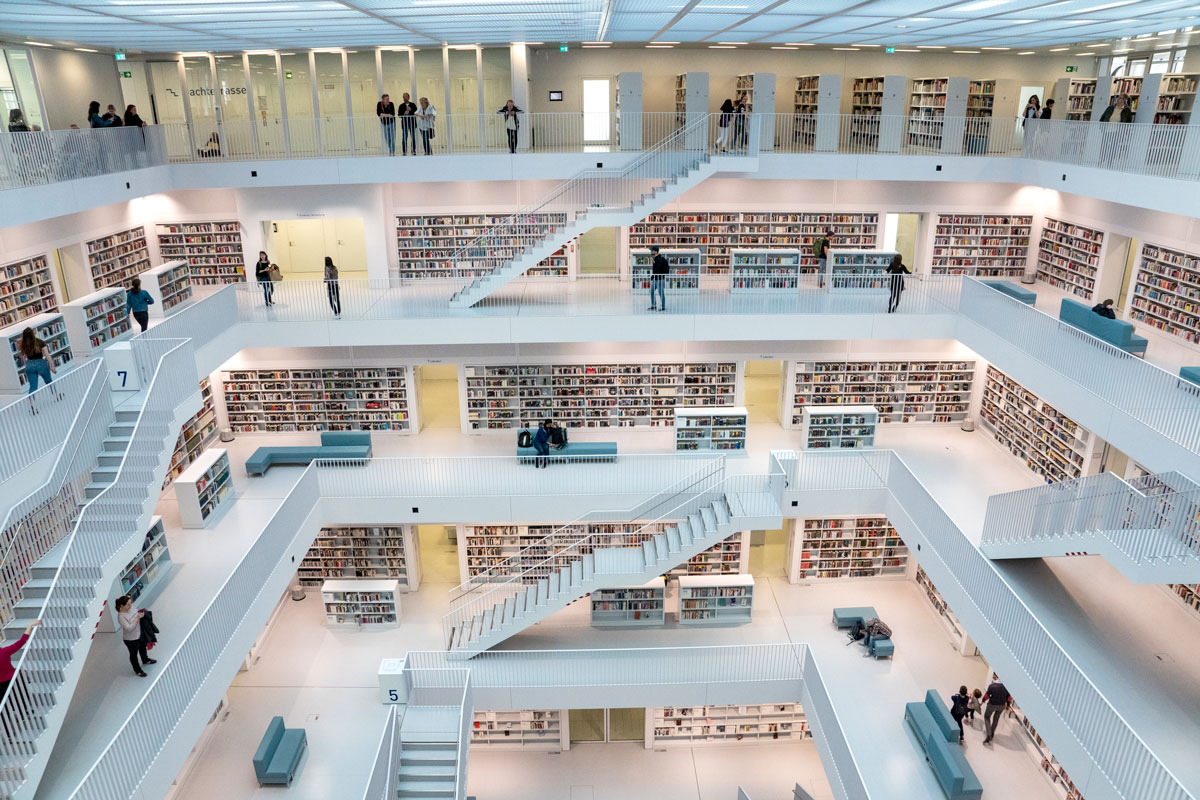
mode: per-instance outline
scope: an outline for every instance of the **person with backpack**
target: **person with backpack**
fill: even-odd
[[[539,424],[538,429],[533,438],[533,446],[537,452],[537,456],[535,460],[535,467],[540,468],[548,466],[549,445],[551,433],[551,429],[553,424],[549,418]]]
[[[834,235],[832,230],[827,228],[812,244],[813,254],[818,263],[818,284],[819,288],[824,287],[826,270],[827,270],[827,254],[831,243],[830,238]]]
[[[665,312],[665,291],[666,279],[669,272],[669,263],[665,257],[660,254],[660,249],[658,245],[652,245],[650,249],[652,260],[650,284],[650,293],[651,305],[648,310],[655,311],[660,310]],[[660,303],[656,307],[655,300],[656,292]]]
[[[734,112],[734,107],[731,99],[726,98],[720,108],[720,114],[718,120],[718,137],[715,143],[715,148],[722,152],[727,152],[732,120]]]
[[[966,686],[962,685],[956,694],[951,697],[951,715],[957,724],[959,729],[959,744],[962,745],[965,740],[965,735],[963,725],[963,720],[969,712],[969,707],[970,697]]]

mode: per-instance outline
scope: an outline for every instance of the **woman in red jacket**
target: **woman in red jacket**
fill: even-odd
[[[26,627],[22,636],[14,643],[0,648],[0,702],[6,695],[10,684],[15,675],[15,669],[12,664],[12,658],[28,641],[34,628],[42,624],[41,619],[33,621]]]

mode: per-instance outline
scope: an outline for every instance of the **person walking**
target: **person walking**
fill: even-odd
[[[89,103],[87,114],[87,120],[91,128],[105,128],[113,125],[113,120],[111,117],[107,118],[100,114],[100,106],[99,102],[94,100]]]
[[[510,154],[515,154],[518,138],[518,133],[520,124],[518,115],[523,112],[515,104],[513,100],[509,99],[504,106],[496,113],[503,116],[507,137]]]
[[[535,460],[535,468],[541,468],[548,466],[548,457],[550,448],[551,430],[553,424],[550,419],[546,419],[540,424],[533,438],[533,446],[537,453]]]
[[[430,141],[435,135],[436,108],[431,105],[426,97],[420,97],[419,105],[415,115],[418,129],[420,133],[424,155],[431,155],[431,148]]]
[[[659,246],[655,245],[649,249],[653,257],[651,267],[650,290],[651,305],[648,310],[654,311],[658,310],[665,311],[665,289],[666,279],[669,272],[669,263],[665,257],[661,255]],[[656,292],[659,299],[658,305],[656,308],[655,299]]]
[[[134,277],[131,282],[126,298],[127,311],[138,323],[142,332],[148,328],[148,307],[155,302],[153,297],[147,291],[143,290],[140,278]]]
[[[824,288],[827,269],[828,251],[831,244],[831,239],[834,234],[832,229],[826,228],[819,238],[813,242],[813,251],[818,263],[818,288]]]
[[[902,256],[897,252],[884,272],[889,275],[890,293],[888,308],[888,313],[892,313],[897,310],[904,287],[904,275],[912,273],[902,262]]]
[[[986,737],[983,744],[991,744],[1001,715],[1008,703],[1010,698],[1008,691],[999,680],[995,680],[989,686],[984,695],[987,702],[984,718]]]
[[[56,370],[52,359],[47,351],[47,344],[38,337],[31,327],[25,327],[18,342],[18,350],[24,362],[24,372],[29,385],[29,394],[32,395],[38,389],[39,379],[49,385]],[[31,396],[30,400],[32,413],[38,413]],[[56,394],[57,399],[61,400],[62,394]]]
[[[968,710],[967,719],[973,725],[976,713],[982,713],[982,707],[981,703],[982,693],[980,689],[976,688],[972,691],[971,697],[968,702]]]
[[[965,740],[965,736],[963,724],[963,720],[967,715],[969,711],[969,694],[966,686],[962,684],[956,694],[951,697],[951,715],[957,724],[959,729],[959,744],[962,745]]]
[[[1023,112],[1023,116],[1022,127],[1025,127],[1027,123],[1030,119],[1039,119],[1041,112],[1041,104],[1037,95],[1031,95]]]
[[[412,155],[417,155],[416,136],[416,125],[415,114],[418,107],[411,101],[409,93],[405,92],[402,96],[402,102],[397,108],[397,114],[400,118],[402,150],[403,155],[408,155],[408,147],[410,140],[412,147]]]
[[[0,647],[0,702],[2,702],[8,691],[11,683],[15,676],[16,671],[12,663],[12,658],[29,640],[35,628],[43,624],[40,619],[35,619],[26,626],[22,635],[13,643]],[[5,720],[5,733],[11,735],[7,728],[7,723]]]
[[[380,120],[383,142],[390,156],[395,156],[395,129],[396,111],[395,104],[391,102],[389,94],[383,94],[377,105],[376,113]]]
[[[264,297],[265,305],[269,307],[273,304],[273,291],[272,266],[265,251],[260,251],[255,267],[255,278],[262,287]]]
[[[716,149],[722,152],[727,152],[734,112],[734,107],[732,101],[726,97],[720,108],[720,114],[718,118],[718,136],[715,145]]]
[[[156,660],[149,658],[147,651],[141,623],[143,612],[133,609],[133,599],[128,595],[124,595],[116,599],[116,606],[118,623],[122,631],[122,638],[128,651],[129,659],[135,675],[143,678],[148,676],[141,666],[156,664]],[[139,665],[139,655],[141,660]]]
[[[340,319],[341,313],[341,308],[339,278],[339,272],[331,257],[326,256],[324,264],[324,278],[327,290],[327,294],[330,306],[334,314],[334,319]]]

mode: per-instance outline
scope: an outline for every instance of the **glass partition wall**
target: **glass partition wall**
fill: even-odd
[[[378,53],[374,50],[347,51],[347,84],[349,92],[350,111],[355,152],[376,154],[381,152],[380,124],[375,112],[376,105],[380,98],[378,75],[379,68]]]
[[[319,138],[314,110],[313,84],[310,77],[309,53],[280,53],[280,61],[286,109],[286,128],[288,133],[291,155],[296,156],[319,155]]]
[[[259,154],[269,157],[284,157],[288,152],[287,132],[284,123],[286,117],[282,103],[283,94],[281,89],[278,56],[274,53],[251,53],[246,56],[248,65],[250,102],[253,109],[253,128]]]
[[[215,57],[216,89],[223,151],[227,154],[244,157],[256,154],[255,135],[251,122],[244,58],[241,54],[231,55],[219,55]]]
[[[321,146],[326,155],[351,155],[348,108],[344,63],[345,53],[335,52],[313,52],[316,95],[321,123]]]

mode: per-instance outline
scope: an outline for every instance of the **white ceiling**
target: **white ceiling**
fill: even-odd
[[[533,42],[645,42],[653,40],[708,44],[730,41],[761,45],[795,42],[829,45],[936,46],[1034,48],[1070,43],[1082,45],[1200,25],[1200,0],[967,0],[953,3],[934,0],[597,0],[71,0],[0,0],[0,34],[20,40],[161,52],[286,48]]]

